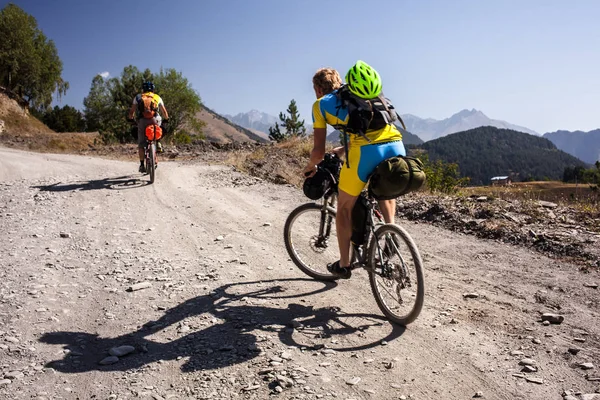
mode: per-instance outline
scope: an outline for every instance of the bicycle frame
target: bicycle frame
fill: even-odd
[[[367,198],[368,210],[366,222],[368,232],[366,241],[363,245],[358,245],[351,243],[352,254],[350,263],[351,269],[362,268],[369,270],[372,269],[368,264],[366,248],[368,249],[375,235],[375,231],[376,227],[384,223],[383,216],[377,208],[375,199]],[[336,214],[337,192],[332,192],[324,196],[321,208],[321,217],[319,229],[318,240],[315,246],[327,246],[331,231],[334,214]],[[378,243],[378,250],[381,258],[382,250]]]
[[[147,140],[147,144],[145,148],[145,159],[148,160],[150,156],[150,154],[153,154],[153,158],[155,161],[155,163],[157,158],[156,155],[156,147],[155,140]]]
[[[146,169],[150,176],[150,183],[153,183],[155,179],[155,170],[157,163],[156,143],[157,141],[154,134],[151,140],[147,135],[146,139],[147,143],[145,149],[145,155]],[[154,125],[155,129],[158,125]],[[156,128],[154,131],[156,132]]]

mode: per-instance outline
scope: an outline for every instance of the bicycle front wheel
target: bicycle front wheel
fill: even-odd
[[[369,247],[368,259],[370,284],[376,301],[379,307],[389,320],[395,323],[406,326],[415,320],[419,315],[422,309],[424,300],[424,277],[422,260],[415,243],[408,233],[400,226],[393,224],[384,224],[375,231],[375,236]]]
[[[291,212],[286,221],[284,229],[284,242],[289,255],[296,266],[306,274],[318,280],[331,281],[339,279],[326,270],[327,264],[339,260],[339,250],[337,236],[335,228],[335,211],[331,209],[323,210],[323,206],[315,203],[308,203],[300,206]]]

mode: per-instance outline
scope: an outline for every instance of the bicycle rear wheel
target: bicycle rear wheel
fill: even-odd
[[[379,307],[389,320],[400,325],[408,325],[418,317],[422,309],[424,300],[424,277],[422,261],[415,243],[408,233],[400,226],[393,224],[385,224],[377,229],[369,247],[368,259],[370,284],[376,301]]]
[[[154,183],[155,177],[155,145],[156,144],[152,143],[150,144],[148,151],[147,172],[149,173],[150,179],[150,184]]]
[[[306,274],[318,280],[331,281],[339,279],[327,270],[326,265],[339,259],[339,250],[335,225],[335,212],[331,210],[322,211],[322,206],[315,203],[308,203],[300,206],[291,212],[286,221],[284,228],[284,242],[289,255],[296,266]]]

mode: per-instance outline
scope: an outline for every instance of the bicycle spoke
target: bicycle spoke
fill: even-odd
[[[377,229],[375,236],[369,250],[369,263],[375,266],[375,270],[370,272],[371,286],[378,305],[387,317],[394,322],[405,325],[413,321],[419,314],[423,304],[424,290],[421,260],[413,241],[403,229],[396,225],[387,224]],[[416,283],[414,287],[412,277]]]
[[[316,279],[331,280],[337,279],[327,271],[326,265],[339,259],[336,231],[334,224],[335,214],[329,211],[323,213],[322,206],[314,203],[309,203],[299,207],[290,214],[284,228],[284,240],[291,259],[302,271]]]

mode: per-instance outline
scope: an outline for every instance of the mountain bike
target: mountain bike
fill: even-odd
[[[149,174],[151,185],[155,180],[155,171],[158,163],[157,156],[157,142],[162,136],[162,129],[160,125],[154,123],[145,127],[146,144],[144,148],[144,156],[145,174]],[[130,132],[133,138],[137,141],[138,121],[133,119],[126,120],[131,124],[131,128]]]
[[[162,131],[159,125],[155,124],[152,124],[147,126],[145,130],[146,138],[146,146],[144,152],[144,156],[146,169],[146,173],[149,174],[151,185],[155,180],[155,171],[158,163],[157,161],[156,142],[162,135]],[[160,135],[156,134],[160,131]]]
[[[420,314],[424,301],[424,276],[422,259],[414,241],[405,229],[396,224],[386,224],[374,198],[363,191],[357,200],[360,205],[366,208],[366,217],[364,223],[364,237],[361,245],[352,243],[351,269],[363,268],[367,271],[372,291],[379,308],[390,321],[404,326],[414,321]],[[285,222],[284,231],[284,242],[289,255],[296,266],[306,274],[318,280],[331,281],[340,279],[327,270],[326,265],[339,259],[339,251],[335,226],[337,195],[337,184],[333,184],[325,193],[320,203],[311,202],[301,205],[292,211]]]

